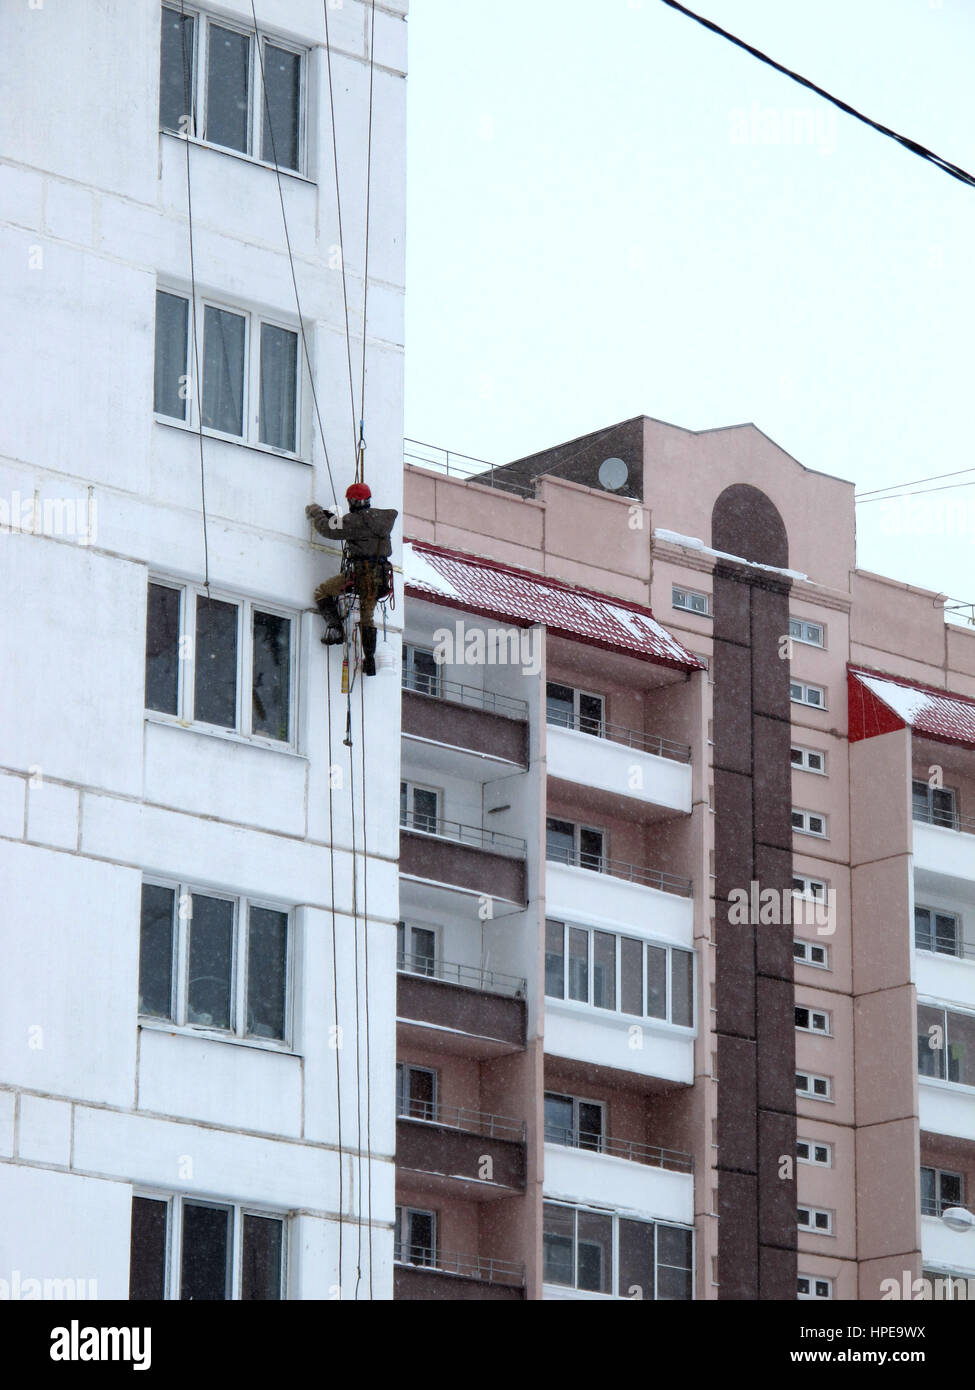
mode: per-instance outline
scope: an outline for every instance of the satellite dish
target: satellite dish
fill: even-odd
[[[612,492],[617,492],[627,483],[629,470],[627,465],[621,458],[611,457],[604,460],[598,469],[598,479],[603,488]]]

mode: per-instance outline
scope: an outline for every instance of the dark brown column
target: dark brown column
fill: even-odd
[[[795,1299],[797,1277],[795,1060],[792,926],[761,924],[749,909],[747,922],[736,921],[728,900],[734,890],[774,890],[780,908],[791,902],[791,793],[789,667],[782,641],[789,633],[788,578],[721,559],[714,572],[714,726],[716,977],[716,1037],[718,1092],[718,1278],[722,1300]],[[769,566],[788,567],[788,545],[784,525],[774,505],[758,489],[736,484],[719,497],[713,512],[712,546],[719,551]]]

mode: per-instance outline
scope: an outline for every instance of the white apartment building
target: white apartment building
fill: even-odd
[[[364,419],[366,474],[378,506],[401,508],[406,0],[344,1],[14,0],[0,7],[5,96],[0,122],[0,293],[3,299],[0,518],[4,662],[0,693],[0,1277],[28,1297],[29,1281],[74,1280],[83,1297],[198,1299],[391,1298],[393,1258],[395,958],[399,685],[389,674],[341,689],[342,649],[322,647],[313,587],[338,571],[339,547],[313,536],[305,505],[331,506],[353,480],[360,417]]]

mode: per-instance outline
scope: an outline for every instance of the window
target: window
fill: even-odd
[[[832,1299],[833,1279],[800,1274],[797,1283],[797,1300],[827,1300]]]
[[[132,1196],[129,1300],[281,1300],[284,1296],[286,1228],[285,1217],[234,1205],[182,1197]]]
[[[825,816],[819,813],[793,807],[791,815],[792,827],[795,833],[812,835],[822,838],[828,838],[827,831],[827,820]]]
[[[940,1217],[946,1209],[963,1205],[963,1177],[960,1173],[922,1166],[920,1170],[921,1212],[922,1216],[933,1216]]]
[[[914,820],[954,829],[958,828],[958,818],[956,806],[956,794],[953,789],[933,787],[923,780],[913,780],[912,785],[912,808]]]
[[[791,763],[794,770],[800,770],[825,775],[826,767],[826,753],[800,746],[792,746],[791,751]]]
[[[792,882],[792,888],[793,894],[803,897],[825,901],[827,897],[827,885],[825,881],[801,875],[793,875]]]
[[[928,907],[916,906],[914,912],[915,934],[915,947],[920,950],[944,954],[957,957],[962,954],[961,922],[958,915],[939,911]]]
[[[436,1070],[404,1064],[396,1064],[396,1112],[398,1117],[434,1121],[437,1117],[438,1076]]]
[[[441,823],[440,810],[440,794],[438,790],[406,782],[400,782],[400,825],[405,828],[426,833],[437,834]]]
[[[605,1137],[605,1108],[603,1103],[547,1092],[544,1097],[544,1137],[547,1142],[596,1151],[602,1150]]]
[[[442,677],[440,668],[436,662],[432,651],[420,648],[410,644],[403,644],[402,684],[404,688],[422,694],[437,697],[442,695]]]
[[[243,899],[197,891],[181,885],[145,882],[142,889],[139,979],[139,1015],[164,1020],[178,1025],[209,1029],[246,1037],[285,1041],[288,1033],[289,991],[289,912]]]
[[[817,1141],[800,1139],[797,1142],[797,1161],[813,1165],[828,1167],[832,1167],[832,1149],[831,1144]]]
[[[192,382],[193,354],[190,297],[170,290],[157,290],[154,383],[154,408],[157,415],[176,420],[248,443],[263,445],[293,455],[297,452],[299,405],[298,334],[296,328],[276,324],[257,315],[200,300],[196,327],[202,378],[201,404],[198,412]]]
[[[708,595],[673,585],[672,592],[672,604],[674,608],[680,609],[704,616],[711,616],[710,599]]]
[[[828,1012],[816,1010],[803,1006],[796,1006],[794,1011],[795,1015],[795,1026],[798,1030],[821,1033],[826,1035],[830,1034],[830,1017]]]
[[[795,939],[793,951],[795,962],[825,969],[829,969],[828,958],[828,947],[799,939]]]
[[[694,955],[691,951],[597,930],[578,927],[550,919],[546,923],[545,994],[551,998],[571,1000],[634,1017],[648,1017],[688,1028],[694,1025]]]
[[[693,1232],[684,1228],[620,1217],[610,1213],[546,1202],[543,1208],[543,1282],[623,1298],[657,1300],[688,1300],[692,1299]]]
[[[792,702],[816,708],[827,709],[826,689],[817,685],[795,681],[790,681],[790,698]]]
[[[431,928],[418,926],[402,921],[397,924],[397,970],[430,977],[436,974],[437,948],[436,932]]]
[[[791,638],[802,643],[821,647],[825,647],[825,630],[822,624],[797,618],[790,618],[789,630]]]
[[[398,1263],[427,1267],[435,1267],[437,1256],[437,1217],[434,1211],[395,1207],[394,1260]]]
[[[795,1081],[797,1095],[802,1098],[827,1100],[831,1098],[831,1078],[797,1071]]]
[[[260,53],[255,52],[254,35],[205,16],[162,7],[159,128],[173,133],[198,135],[203,140],[298,173],[303,165],[304,51],[262,36]]]
[[[574,865],[597,871],[604,871],[604,858],[605,836],[603,831],[550,817],[546,821],[546,859],[552,862]]]
[[[798,1227],[802,1231],[808,1231],[815,1234],[832,1235],[832,1212],[822,1209],[816,1209],[805,1207],[798,1207],[797,1212]]]
[[[603,736],[605,729],[605,702],[603,697],[582,691],[566,685],[548,682],[546,689],[546,716],[548,724],[573,729],[596,736]]]
[[[148,589],[146,664],[146,706],[147,710],[281,744],[293,743],[292,726],[296,664],[292,617],[250,601],[219,598],[190,586],[180,587],[153,580]]]
[[[918,1030],[918,1069],[920,1075],[967,1086],[975,1086],[975,1015],[919,1003],[917,1008]]]

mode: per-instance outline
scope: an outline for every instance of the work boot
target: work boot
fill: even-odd
[[[324,645],[337,645],[343,643],[345,638],[341,615],[334,598],[326,597],[316,602],[319,613],[326,625],[326,630],[321,640]]]
[[[373,627],[366,627],[361,629],[363,652],[363,662],[362,669],[364,675],[371,676],[376,675],[375,655],[377,642],[377,630]]]

